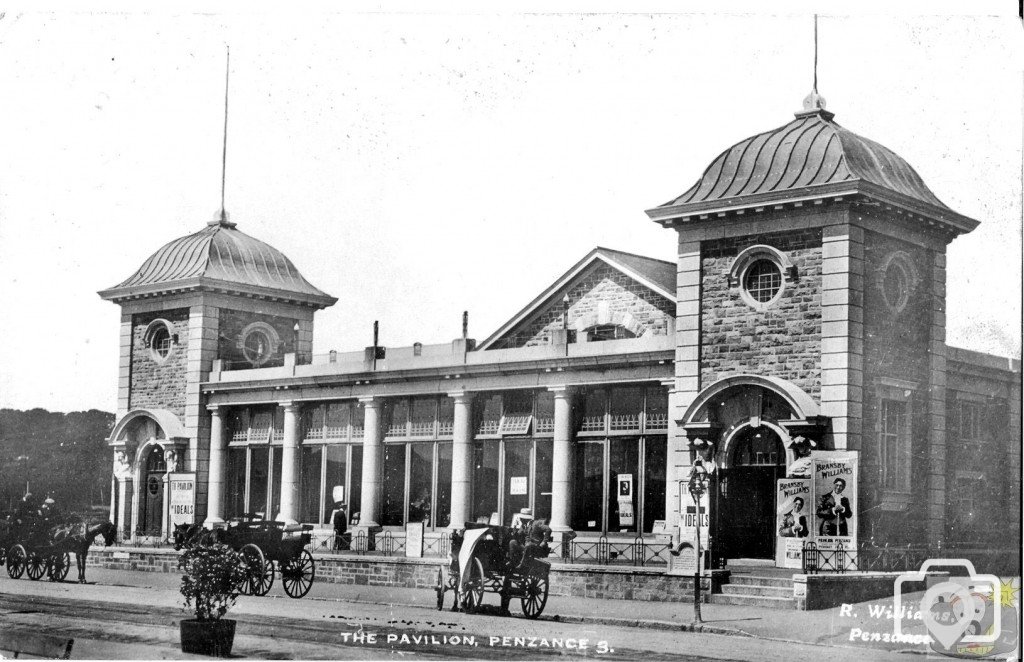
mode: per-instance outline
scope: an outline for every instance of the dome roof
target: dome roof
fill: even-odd
[[[661,222],[693,214],[703,214],[779,202],[858,193],[864,194],[951,226],[960,232],[971,231],[978,223],[953,211],[936,197],[913,168],[900,156],[878,143],[855,134],[834,122],[832,113],[818,108],[796,114],[796,119],[776,129],[747,138],[726,150],[711,163],[697,182],[680,196],[647,212],[650,217]]]
[[[115,300],[176,290],[213,289],[286,300],[322,307],[332,305],[337,300],[309,283],[286,256],[275,248],[236,229],[235,224],[222,220],[211,223],[201,231],[174,240],[162,247],[146,260],[134,274],[114,287],[100,292],[102,298]]]

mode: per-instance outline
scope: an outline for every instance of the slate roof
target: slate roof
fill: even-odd
[[[315,287],[304,278],[292,262],[279,250],[236,229],[233,223],[212,223],[200,231],[174,240],[163,246],[144,262],[136,272],[116,286],[100,292],[101,296],[108,299],[117,299],[138,294],[153,294],[163,291],[203,286],[301,301],[321,306],[331,305],[337,300]]]
[[[964,231],[972,230],[978,222],[956,213],[937,198],[914,169],[899,155],[878,143],[853,133],[833,121],[833,115],[823,110],[798,113],[794,120],[778,128],[747,138],[724,151],[711,163],[697,182],[681,195],[649,211],[648,215],[655,219],[705,211],[726,209],[784,200],[790,197],[813,197],[817,192],[824,195],[855,192],[887,195],[894,204],[909,205],[912,209],[937,220],[946,221]]]

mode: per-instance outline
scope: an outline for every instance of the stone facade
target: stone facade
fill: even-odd
[[[563,305],[560,298],[564,293],[569,295],[568,327],[577,331],[582,341],[585,329],[596,324],[619,324],[638,336],[648,334],[665,335],[668,331],[669,321],[675,314],[675,302],[661,295],[605,263],[596,263],[579,276],[558,299],[504,337],[509,339],[507,346],[512,347],[541,345],[551,342],[552,331],[562,329]]]
[[[821,281],[822,243],[820,230],[805,230],[796,232],[758,235],[701,242],[701,385],[708,385],[730,375],[745,373],[776,376],[791,381],[813,396],[819,394],[821,383]],[[734,259],[745,248],[761,244],[776,248],[791,260],[797,271],[796,281],[785,288],[780,299],[765,311],[756,311],[742,300],[738,287],[730,287],[729,272]]]
[[[186,376],[188,366],[189,316],[187,308],[134,315],[132,319],[132,333],[129,408],[145,408],[166,409],[180,416],[184,416]],[[177,339],[167,357],[162,361],[155,360],[146,344],[146,334],[151,322],[158,319],[166,320]]]
[[[929,427],[930,417],[929,384],[931,370],[929,340],[935,294],[931,287],[933,256],[929,249],[873,232],[865,232],[864,249],[864,395],[862,424],[865,437],[861,455],[862,509],[872,509],[876,517],[862,520],[861,537],[884,540],[896,544],[927,539],[929,471]],[[888,495],[882,484],[880,401],[894,390],[906,397],[910,410],[911,457],[922,461],[912,461],[910,471],[910,493]],[[897,253],[908,257],[914,273],[905,308],[900,311],[891,310],[881,289],[888,258]]]
[[[245,365],[247,361],[239,345],[243,331],[254,322],[263,322],[272,327],[280,339],[280,343],[271,358],[260,367],[274,367],[283,365],[285,354],[297,352],[295,325],[298,319],[221,308],[219,319],[219,331],[218,358],[227,362]]]

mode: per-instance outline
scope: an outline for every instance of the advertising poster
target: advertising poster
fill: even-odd
[[[617,499],[619,519],[620,526],[624,528],[633,526],[634,522],[633,497],[633,474],[617,474],[617,481],[618,486],[617,495]]]
[[[814,514],[812,525],[812,534],[819,549],[837,549],[840,545],[847,550],[856,551],[857,511],[857,476],[858,458],[854,452],[823,452],[812,453],[811,473]]]
[[[776,518],[776,567],[802,568],[802,545],[813,538],[810,534],[811,514],[811,480],[807,478],[790,478],[777,481]]]
[[[173,473],[168,476],[169,488],[169,521],[170,529],[179,524],[194,524],[195,510],[195,487],[196,481],[194,473]]]

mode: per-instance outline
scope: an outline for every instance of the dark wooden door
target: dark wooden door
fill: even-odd
[[[166,470],[162,448],[154,447],[147,456],[140,493],[140,502],[142,510],[140,514],[139,523],[142,535],[153,536],[158,536],[162,534],[163,518],[163,481]]]
[[[717,520],[725,555],[730,558],[772,558],[774,554],[776,481],[785,476],[785,455],[784,448],[777,434],[769,428],[763,426],[742,431],[734,444],[729,468],[723,471],[719,484],[720,493],[718,499],[721,508]]]

